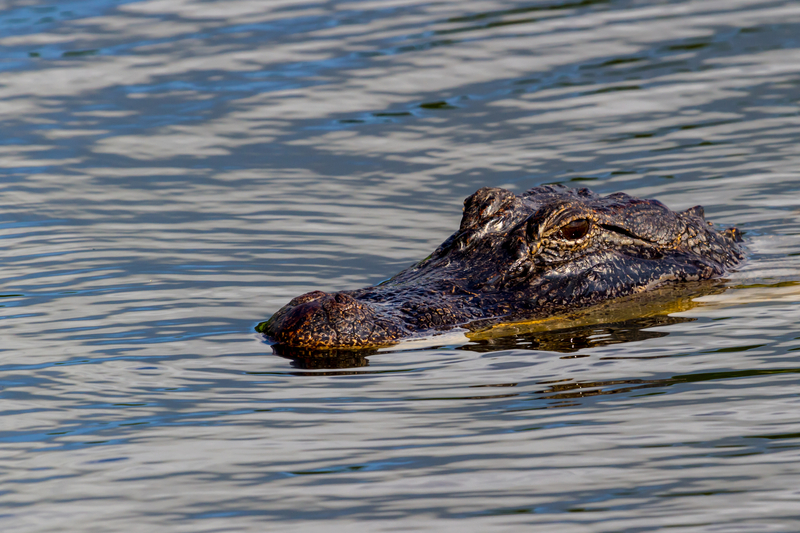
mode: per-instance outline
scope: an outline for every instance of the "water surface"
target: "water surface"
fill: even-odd
[[[800,117],[800,7],[797,3],[748,0],[415,1],[187,0],[41,2],[0,0],[0,235],[3,245],[0,470],[0,522],[4,530],[29,532],[280,531],[508,531],[627,532],[796,531],[800,510]],[[377,283],[427,255],[458,226],[462,199],[484,185],[516,191],[555,182],[659,199],[676,210],[702,204],[710,221],[744,230],[749,261],[717,290],[662,315],[488,341],[479,340],[375,354],[343,368],[315,369],[276,355],[252,329],[294,296],[313,289],[332,291]]]

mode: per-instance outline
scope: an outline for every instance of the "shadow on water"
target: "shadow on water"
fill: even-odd
[[[717,281],[662,287],[643,294],[618,299],[584,310],[565,315],[524,322],[469,325],[470,329],[463,338],[464,343],[454,349],[482,353],[486,353],[512,349],[542,351],[570,354],[588,349],[667,336],[669,332],[650,330],[655,327],[691,322],[697,319],[671,315],[699,306],[694,298],[724,292],[726,288]],[[274,344],[272,348],[274,354],[291,360],[294,367],[302,369],[344,369],[370,366],[368,357],[380,353],[378,348],[355,350],[323,350]],[[401,357],[400,353],[414,348],[411,343],[399,343],[395,350],[381,350],[380,354]],[[444,338],[438,345],[434,336],[424,349],[452,347],[452,339]],[[588,355],[575,355],[572,357],[588,357]]]

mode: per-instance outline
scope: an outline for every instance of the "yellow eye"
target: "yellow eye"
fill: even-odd
[[[589,220],[585,219],[578,219],[580,220],[575,220],[563,226],[556,234],[557,237],[567,240],[578,240],[585,236],[589,231],[591,227]]]

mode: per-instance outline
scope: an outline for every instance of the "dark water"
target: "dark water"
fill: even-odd
[[[414,1],[190,0],[40,2],[0,0],[0,233],[3,245],[0,471],[0,527],[8,532],[380,531],[753,532],[800,531],[800,3],[747,0]],[[751,259],[718,290],[657,315],[555,331],[390,351],[353,362],[352,368],[315,370],[274,354],[252,329],[295,295],[314,289],[339,290],[378,282],[431,252],[458,224],[462,199],[481,186],[505,186],[517,192],[551,181],[657,198],[676,210],[703,203],[709,220],[745,230]]]

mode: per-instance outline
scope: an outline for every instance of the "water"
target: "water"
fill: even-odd
[[[628,532],[797,531],[800,514],[800,112],[800,4],[759,0],[647,1],[386,0],[382,1],[41,1],[0,0],[0,233],[3,245],[0,471],[0,525],[13,532],[286,531],[505,531]],[[458,225],[462,200],[481,186],[502,186],[517,191],[552,182],[657,198],[676,210],[702,203],[710,221],[744,230],[750,260],[717,290],[659,316],[507,338],[401,349],[319,369],[277,356],[252,329],[294,296],[315,289],[331,291],[377,283],[433,251]]]

